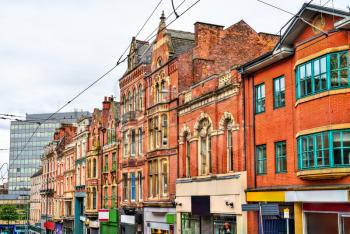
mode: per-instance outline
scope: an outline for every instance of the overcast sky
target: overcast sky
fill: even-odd
[[[16,0],[6,1],[2,0],[0,6],[0,113],[16,114],[54,112],[80,91],[115,64],[121,54],[129,44],[131,40],[160,0],[130,0],[126,1],[108,0],[62,0],[58,1],[38,0]],[[187,31],[193,31],[193,24],[197,21],[223,25],[227,27],[243,19],[258,32],[277,33],[281,27],[292,16],[283,12],[265,5],[255,0],[201,0],[197,5],[174,23],[170,28]],[[112,95],[119,97],[119,93],[117,81],[125,70],[125,66],[121,66],[62,111],[70,111],[77,109],[92,111],[94,107],[100,107],[103,96]],[[158,24],[161,11],[164,10],[167,16],[171,11],[171,0],[163,0],[156,12],[137,39],[144,40]],[[269,2],[294,13],[298,11],[304,2],[303,0],[265,0]],[[9,121],[0,119],[0,148],[9,149]],[[346,9],[347,0],[334,0],[334,7]],[[184,4],[177,10],[179,14],[196,0],[185,0]],[[8,151],[0,151],[0,162],[8,162]],[[174,0],[176,6],[184,0]],[[320,5],[319,0],[312,2]],[[331,0],[327,6],[332,6]],[[323,5],[326,0],[321,1]]]

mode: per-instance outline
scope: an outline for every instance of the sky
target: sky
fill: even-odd
[[[131,41],[160,0],[130,0],[126,1],[108,0],[62,0],[58,1],[40,0],[13,0],[0,2],[0,113],[14,114],[23,116],[27,113],[39,113],[54,112],[114,65],[122,53],[128,46]],[[290,19],[291,15],[266,5],[256,0],[202,0],[168,28],[194,32],[193,24],[198,21],[222,25],[228,27],[242,19],[258,32],[277,33],[282,26]],[[124,63],[62,111],[84,110],[92,112],[93,108],[100,107],[104,96],[114,95],[119,99],[118,80],[125,71],[126,67]],[[158,26],[161,11],[164,10],[167,17],[172,11],[171,0],[163,0],[157,10],[138,37],[142,41]],[[265,0],[268,2],[296,14],[305,0]],[[10,141],[9,129],[10,121],[0,119],[0,149],[8,149]],[[196,0],[173,0],[175,7],[185,1],[177,10],[179,15],[190,6]],[[346,10],[349,0],[333,0],[334,7]],[[0,150],[0,164],[8,161],[9,152]],[[325,4],[327,0],[314,0],[313,4]],[[328,1],[327,6],[332,6],[332,1]],[[174,16],[167,21],[173,20]]]

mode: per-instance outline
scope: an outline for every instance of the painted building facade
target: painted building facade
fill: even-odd
[[[30,211],[29,216],[30,214],[29,221],[29,233],[32,234],[39,234],[42,232],[41,225],[41,199],[40,192],[42,181],[42,175],[43,171],[41,167],[38,171],[31,176],[31,181],[30,202]]]
[[[242,66],[240,70],[243,75],[245,95],[245,111],[248,179],[247,202],[252,203],[278,204],[280,215],[270,216],[260,215],[256,212],[248,212],[249,233],[268,232],[268,226],[285,233],[287,223],[283,217],[283,211],[289,210],[289,228],[292,233],[343,233],[348,230],[350,205],[348,192],[349,174],[350,117],[349,112],[350,100],[349,55],[350,33],[349,12],[310,4],[305,4],[288,26],[280,41],[271,52]],[[308,24],[301,19],[307,19]]]
[[[85,221],[86,219],[84,215],[86,194],[85,192],[86,168],[86,158],[88,146],[89,128],[90,123],[92,118],[83,117],[77,121],[77,131],[74,140],[75,147],[76,151],[75,168],[75,182],[74,205],[74,229],[76,233],[80,233],[85,234],[86,232]]]
[[[100,218],[100,233],[104,234],[113,233],[119,233],[118,205],[118,174],[118,160],[120,156],[120,141],[116,141],[120,138],[120,107],[119,102],[115,102],[114,97],[105,97],[105,98],[102,104],[102,125],[104,130],[102,136],[103,138],[101,156],[102,154],[102,174],[101,176],[102,180],[101,203],[102,201],[101,208],[106,210],[108,213],[108,220],[102,221]]]

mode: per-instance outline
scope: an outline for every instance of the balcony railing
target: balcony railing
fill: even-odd
[[[131,121],[136,120],[136,113],[138,112],[134,111],[130,111],[128,112],[124,114],[123,113],[122,119],[122,123],[124,124]]]

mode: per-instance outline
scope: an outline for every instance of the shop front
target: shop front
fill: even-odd
[[[270,216],[262,216],[262,223],[258,212],[256,212],[257,222],[255,223],[260,231],[263,230],[270,233],[285,233],[287,229],[286,226],[286,221],[283,217],[283,211],[288,207],[289,215],[289,230],[299,234],[303,233],[307,234],[340,233],[348,233],[344,230],[350,230],[350,207],[348,190],[302,190],[298,191],[263,191],[247,192],[247,202],[252,203],[267,204],[276,203],[279,207],[280,215]]]
[[[143,209],[129,208],[125,207],[120,209],[120,230],[122,234],[127,234],[132,233],[139,234],[143,233]]]
[[[144,210],[144,224],[145,234],[174,234],[176,229],[176,212],[175,208],[150,207],[145,207]]]
[[[241,209],[241,205],[245,203],[246,173],[240,172],[221,175],[197,177],[195,178],[182,178],[177,180],[176,185],[176,208],[177,220],[179,220],[177,227],[177,232],[182,234],[197,233],[209,233],[222,234],[247,233],[247,218],[245,213]]]
[[[108,214],[106,218],[109,218],[107,219],[100,219],[100,217],[103,215],[99,215],[100,222],[100,227],[101,231],[100,232],[101,234],[118,233],[119,228],[118,221],[118,210],[116,209],[110,209],[106,211],[108,211]]]

